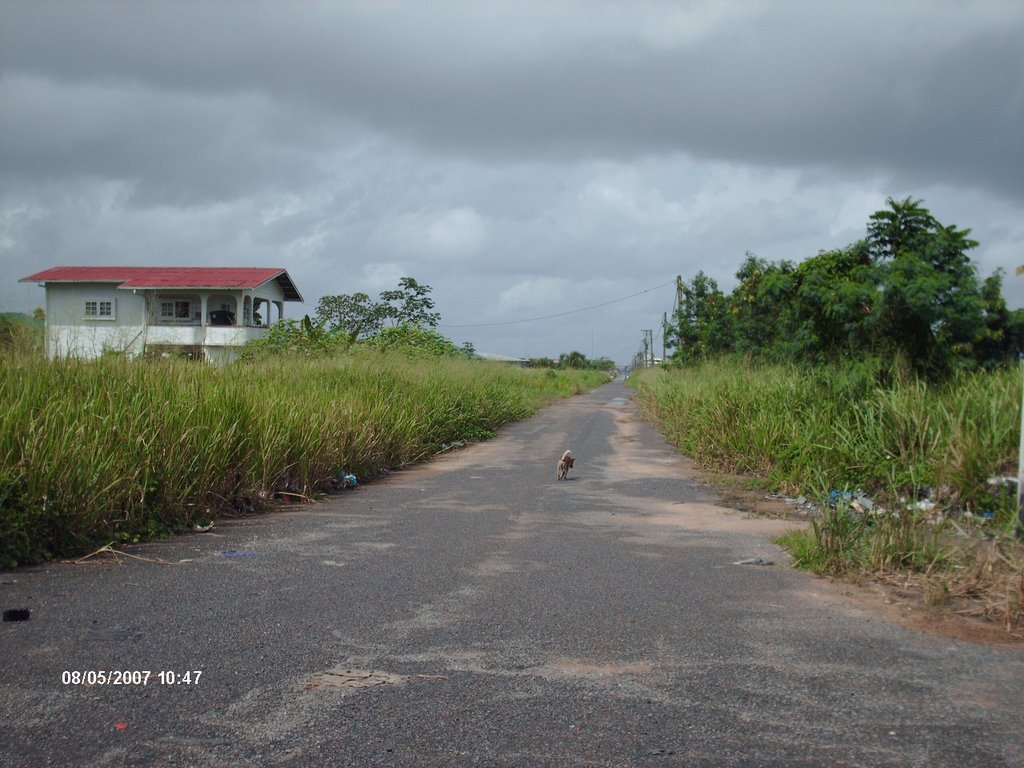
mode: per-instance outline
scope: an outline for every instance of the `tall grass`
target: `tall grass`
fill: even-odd
[[[825,496],[830,490],[858,487],[871,492],[913,492],[927,486],[941,497],[969,510],[981,510],[994,503],[986,483],[994,475],[1015,474],[1021,395],[1020,373],[1014,370],[964,374],[943,385],[931,385],[913,378],[865,368],[805,368],[793,366],[750,366],[734,360],[720,360],[697,367],[653,372],[639,378],[638,400],[645,414],[659,425],[669,440],[708,469],[759,474],[778,490]]]
[[[279,492],[309,495],[333,488],[341,470],[366,478],[430,456],[454,441],[486,437],[504,423],[523,418],[549,400],[583,391],[599,382],[593,375],[562,371],[556,375],[469,360],[411,360],[403,356],[366,352],[329,360],[278,359],[219,368],[180,361],[69,360],[52,362],[30,357],[7,357],[0,361],[0,531],[0,568],[84,552],[115,539],[155,537],[221,515],[263,506]]]
[[[1015,474],[1020,422],[1021,380],[1018,370],[966,373],[942,385],[930,385],[901,373],[868,364],[846,368],[804,368],[793,366],[749,366],[734,360],[718,360],[693,369],[648,371],[637,377],[641,408],[681,450],[707,469],[758,474],[774,489],[820,499],[821,512],[808,531],[793,531],[778,542],[789,551],[798,567],[832,575],[848,573],[898,574],[902,584],[922,580],[926,596],[964,599],[957,611],[999,620],[1009,631],[1024,627],[1024,546],[1012,538],[1016,515],[1014,495],[994,490],[989,477]],[[876,502],[870,511],[843,492],[857,488],[872,495]],[[970,523],[979,512],[993,514],[982,535]],[[906,503],[926,493],[936,504],[926,508]]]

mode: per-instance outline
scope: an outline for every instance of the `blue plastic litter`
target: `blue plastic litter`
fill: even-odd
[[[250,557],[262,556],[262,553],[250,551],[243,551],[229,550],[227,551],[221,551],[217,553],[218,556],[231,558]]]
[[[358,486],[358,481],[355,475],[346,473],[344,470],[339,474],[338,479],[342,486],[342,488],[353,488]]]
[[[851,501],[855,498],[853,492],[849,491],[832,490],[829,495],[828,502],[830,505],[834,505],[841,501]]]

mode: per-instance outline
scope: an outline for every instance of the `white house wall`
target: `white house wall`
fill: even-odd
[[[269,315],[271,308],[264,305],[259,308],[263,325],[269,325],[283,317],[282,305],[285,300],[284,291],[275,279],[266,283],[248,293],[252,298],[254,309],[257,302],[261,300],[269,301],[274,309],[273,317]]]
[[[276,280],[272,280],[260,286],[252,291],[251,295],[255,298],[267,299],[271,301],[282,302],[286,299],[283,290]]]
[[[118,289],[117,284],[75,283],[48,283],[46,287],[47,353],[49,357],[97,358],[106,352],[124,353],[131,357],[143,354],[148,346],[203,346],[208,359],[221,362],[236,359],[240,347],[246,342],[267,335],[266,327],[194,325],[189,323],[163,325],[158,322],[157,303],[162,298],[185,297],[198,301],[204,309],[204,322],[208,321],[209,311],[226,305],[236,313],[236,322],[241,323],[245,296],[250,297],[254,306],[261,301],[259,308],[262,322],[267,325],[283,317],[284,291],[276,281],[271,281],[253,290],[246,291],[214,290],[144,290]],[[114,314],[112,319],[87,318],[85,312],[86,301],[113,302]]]
[[[48,357],[77,357],[92,358],[101,356],[105,351],[124,352],[134,356],[143,352],[145,340],[146,305],[143,296],[117,290],[116,284],[52,284],[47,285],[46,296],[47,334],[46,339]],[[85,305],[87,301],[113,301],[114,319],[85,318]]]

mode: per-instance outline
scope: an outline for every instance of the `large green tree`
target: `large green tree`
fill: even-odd
[[[434,302],[429,296],[432,289],[427,285],[421,285],[413,277],[402,277],[398,289],[382,292],[380,296],[383,303],[388,307],[386,316],[394,326],[406,324],[422,327],[436,327],[441,318],[440,313],[433,312]]]
[[[866,238],[847,247],[819,253],[795,266],[789,261],[771,263],[749,252],[736,275],[738,284],[729,296],[723,296],[714,280],[701,273],[683,287],[680,306],[667,330],[666,340],[675,344],[672,361],[684,363],[730,351],[761,359],[818,362],[869,357],[902,361],[918,372],[931,377],[943,377],[959,369],[997,365],[1019,354],[1024,344],[1024,310],[1009,311],[1001,295],[1001,270],[981,282],[968,253],[978,245],[968,231],[940,223],[918,199],[887,200],[887,207],[869,218]]]
[[[991,367],[1014,360],[1024,347],[1024,309],[1009,310],[1001,292],[1003,271],[998,268],[993,274],[986,278],[981,287],[981,296],[984,318],[984,327],[981,337],[975,345],[976,354],[979,364],[985,367]]]
[[[383,304],[372,301],[366,293],[359,292],[349,295],[329,295],[321,298],[314,315],[318,323],[325,324],[327,328],[344,332],[354,342],[357,338],[371,336],[378,332],[382,326],[387,310]]]
[[[776,359],[794,356],[799,348],[800,342],[797,332],[793,300],[797,285],[794,273],[795,267],[790,261],[783,261],[773,264],[748,252],[747,257],[736,274],[739,284],[731,296],[730,309],[734,331],[734,347],[737,352],[757,358]]]
[[[719,289],[716,281],[701,271],[691,281],[682,283],[680,302],[672,321],[665,330],[665,345],[674,350],[670,357],[673,362],[686,363],[702,360],[729,351],[732,347],[731,322],[728,297]]]
[[[957,368],[972,366],[975,361],[974,344],[983,338],[985,325],[984,306],[976,270],[967,253],[979,244],[969,237],[970,231],[942,225],[916,200],[909,198],[899,201],[888,198],[889,209],[872,214],[868,228],[868,247],[878,266],[882,290],[878,312],[873,315],[873,330],[889,351],[900,355],[918,371],[934,375],[943,375]]]
[[[371,337],[379,333],[386,324],[394,327],[406,324],[419,327],[436,327],[440,319],[440,314],[432,311],[435,303],[429,296],[432,287],[418,283],[413,277],[402,277],[397,288],[379,293],[379,301],[374,301],[365,293],[344,294],[323,296],[319,301],[315,314],[316,321],[331,331],[345,332],[351,340]]]
[[[804,344],[803,355],[819,362],[863,355],[874,347],[870,320],[880,300],[879,273],[866,242],[861,241],[846,248],[822,252],[798,265],[794,273],[796,283],[795,300],[795,315],[798,321],[799,337]]]

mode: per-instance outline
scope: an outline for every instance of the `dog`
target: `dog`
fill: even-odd
[[[570,468],[574,467],[574,458],[572,453],[570,450],[566,450],[562,455],[558,462],[557,467],[556,478],[558,481],[567,479],[567,475]]]

